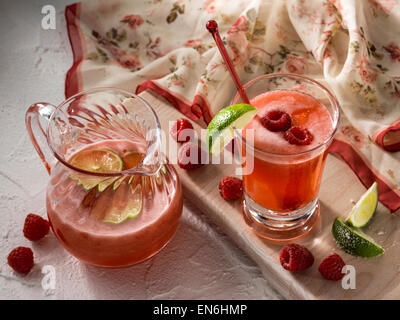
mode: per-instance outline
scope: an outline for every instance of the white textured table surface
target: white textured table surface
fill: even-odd
[[[68,254],[58,243],[52,234],[34,244],[22,236],[22,229],[25,217],[30,211],[45,216],[45,192],[48,176],[28,138],[24,122],[25,111],[32,102],[47,101],[58,105],[64,98],[64,76],[73,61],[64,22],[64,7],[74,1],[50,0],[1,0],[0,5],[0,91],[0,199],[0,299],[276,299],[281,297],[263,277],[258,267],[223,234],[186,200],[180,225],[175,236],[168,246],[156,256],[138,265],[126,269],[110,270],[84,265]],[[25,277],[17,276],[6,263],[8,252],[19,245],[31,247],[35,255],[35,268]],[[46,31],[41,29],[41,7],[46,4],[54,5],[57,12],[57,30]],[[44,290],[41,284],[43,277],[41,270],[46,265],[54,266],[56,273],[56,286],[54,290]]]

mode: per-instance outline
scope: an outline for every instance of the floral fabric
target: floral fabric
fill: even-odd
[[[332,150],[346,161],[367,187],[374,179],[379,181],[382,202],[393,212],[400,208],[400,151],[400,118],[400,13],[400,2],[396,0],[213,0],[149,0],[145,1],[119,0],[88,0],[66,9],[67,24],[75,58],[74,64],[67,76],[65,95],[69,96],[83,89],[102,86],[118,87],[137,92],[148,89],[160,94],[190,118],[207,122],[223,107],[228,105],[235,92],[234,86],[211,36],[204,27],[209,19],[218,20],[220,33],[243,83],[262,74],[284,72],[304,74],[318,80],[332,90],[341,105],[342,123]]]

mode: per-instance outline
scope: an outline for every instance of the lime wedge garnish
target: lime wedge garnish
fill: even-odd
[[[206,135],[206,142],[210,152],[213,154],[218,154],[234,137],[234,128],[239,129],[243,129],[252,119],[257,114],[257,109],[253,106],[246,104],[235,104],[227,107],[218,112],[208,125]]]
[[[384,253],[384,249],[377,244],[375,242],[373,239],[358,229],[353,228],[345,223],[338,217],[335,220],[332,226],[332,234],[338,246],[343,250],[351,255],[369,258],[378,256]]]
[[[69,161],[72,166],[88,171],[94,172],[103,173],[117,172],[123,170],[123,162],[118,154],[108,149],[87,149],[79,152],[74,155]]]
[[[378,195],[377,184],[378,183],[374,182],[371,187],[367,190],[355,205],[352,209],[349,216],[345,222],[350,225],[357,228],[361,228],[366,226],[372,218],[376,210],[378,202]]]

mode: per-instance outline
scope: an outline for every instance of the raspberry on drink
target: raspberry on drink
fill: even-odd
[[[343,267],[345,266],[345,262],[343,260],[338,254],[334,253],[329,256],[322,261],[318,269],[321,274],[325,279],[333,281],[337,281],[341,280],[344,276],[342,272]]]
[[[34,258],[33,253],[31,249],[26,247],[17,247],[10,252],[7,259],[10,267],[17,272],[23,274],[27,274],[32,268],[34,264]]]
[[[41,239],[46,235],[48,234],[50,227],[49,222],[41,217],[35,214],[30,213],[32,214],[28,214],[25,220],[23,231],[25,237],[30,240],[32,241],[36,241]]]
[[[300,245],[296,244],[287,244],[281,251],[280,258],[280,262],[284,269],[294,272],[302,271],[312,266],[314,262],[314,258],[311,252],[306,248]]]
[[[313,139],[313,136],[308,129],[302,127],[294,126],[285,132],[284,137],[290,144],[299,145],[310,145]]]
[[[226,200],[231,201],[236,200],[242,197],[243,193],[243,184],[241,179],[234,177],[227,176],[227,177],[222,178],[219,184],[219,190],[222,197]]]
[[[173,125],[170,130],[170,133],[173,138],[178,142],[188,142],[194,136],[193,125],[187,119],[181,118],[180,117]]]
[[[287,113],[280,110],[271,110],[261,119],[262,125],[269,130],[273,132],[285,131],[289,129],[292,125],[292,120],[291,116]]]

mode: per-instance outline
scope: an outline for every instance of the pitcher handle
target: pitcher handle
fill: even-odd
[[[49,174],[51,173],[51,168],[54,164],[56,160],[51,151],[49,147],[47,142],[47,138],[46,129],[49,124],[50,118],[56,107],[48,103],[40,102],[34,104],[30,106],[26,113],[25,118],[25,122],[28,133],[32,143],[34,147],[39,155]]]

